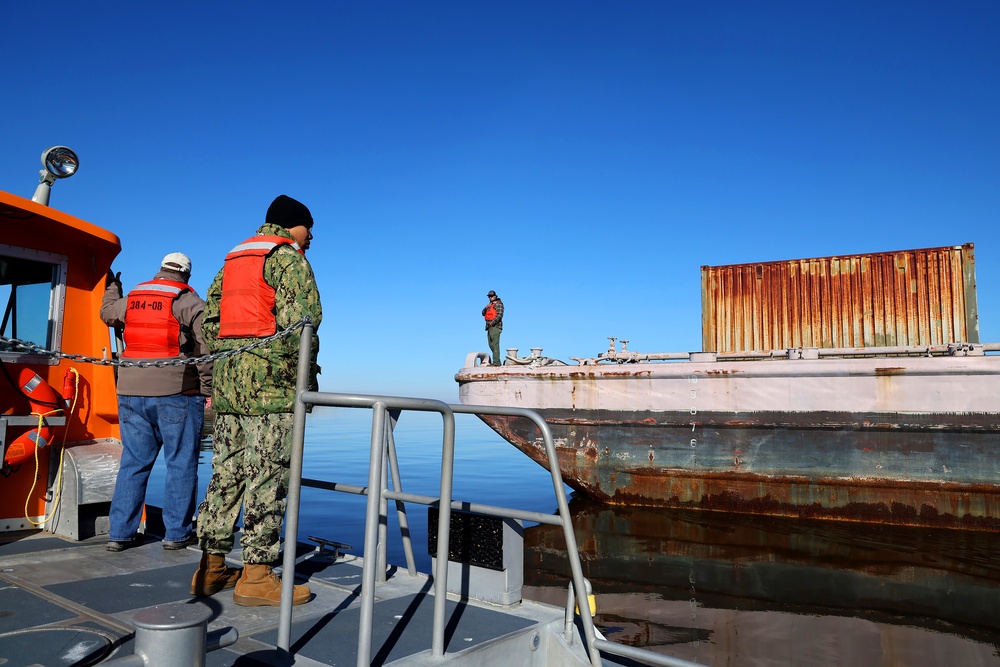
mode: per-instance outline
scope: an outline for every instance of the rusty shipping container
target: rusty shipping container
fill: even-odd
[[[702,267],[702,322],[703,350],[709,352],[765,351],[798,348],[846,348],[916,346],[979,342],[973,243],[958,246],[732,265]]]

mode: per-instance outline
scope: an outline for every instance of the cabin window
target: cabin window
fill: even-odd
[[[67,257],[61,255],[0,244],[0,337],[29,342],[49,350],[58,350],[61,342],[62,315],[66,280]],[[44,363],[44,357],[30,354],[0,339],[0,359],[6,362],[28,361],[25,357],[35,356],[38,363]],[[52,363],[57,363],[58,359],[48,359]]]

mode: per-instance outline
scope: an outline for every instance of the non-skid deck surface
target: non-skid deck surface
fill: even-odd
[[[54,537],[38,535],[5,541],[0,547],[0,664],[5,666],[64,667],[95,664],[99,660],[127,655],[133,652],[132,630],[128,621],[115,618],[110,614],[124,611],[129,618],[133,610],[153,605],[190,599],[188,589],[198,554],[175,552],[166,555],[156,541],[148,541],[139,547],[117,554],[105,550],[106,539],[76,542]]]
[[[37,626],[47,625],[76,618],[78,614],[23,589],[12,586],[3,582],[0,586],[0,636]],[[4,653],[0,648],[0,654]]]
[[[190,562],[172,566],[59,584],[43,587],[49,592],[60,597],[84,605],[101,614],[110,614],[185,600],[191,597],[189,593],[194,568]]]
[[[214,613],[208,630],[235,626],[241,635],[238,644],[207,654],[208,667],[253,667],[279,664],[276,651],[279,610],[275,607],[246,608],[234,604],[230,590],[200,601],[189,596],[189,585],[201,553],[196,550],[164,551],[156,540],[120,553],[106,552],[103,542],[77,543],[39,536],[0,546],[0,662],[4,667],[90,665],[97,660],[127,656],[133,652],[132,619],[136,611],[152,606],[175,603],[208,605]],[[291,650],[306,665],[356,665],[360,616],[361,560],[329,562],[307,559],[296,567],[299,577],[306,577],[314,595],[310,603],[293,609]],[[392,569],[388,582],[378,588],[373,612],[372,664],[382,664],[432,648],[433,597],[429,580]],[[482,608],[448,600],[446,607],[446,652],[454,653],[531,626],[536,622],[493,608]]]
[[[38,537],[30,539],[19,539],[0,543],[0,561],[5,557],[58,549],[71,548],[87,546],[97,543],[96,541],[88,542],[75,542],[56,537]]]
[[[72,667],[92,665],[110,656],[116,640],[101,629],[75,626],[67,628],[46,628],[28,630],[0,637],[0,654],[5,667]],[[130,649],[120,655],[126,655],[133,651]]]
[[[375,602],[373,615],[372,664],[380,665],[432,648],[433,595],[417,594]],[[319,619],[293,623],[291,635],[291,652],[329,665],[355,665],[357,658],[360,607],[354,606],[342,611],[328,614]],[[474,607],[448,600],[446,607],[445,651],[451,653],[465,649],[533,625],[531,621],[496,610]],[[277,631],[269,631],[255,636],[271,646],[277,642]]]

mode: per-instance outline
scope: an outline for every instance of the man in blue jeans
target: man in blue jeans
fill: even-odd
[[[165,532],[162,548],[172,551],[194,544],[193,517],[196,501],[198,456],[207,397],[212,393],[212,363],[157,367],[123,366],[119,368],[117,385],[119,416],[123,448],[110,514],[109,551],[118,552],[140,543],[137,536],[149,475],[162,447],[166,466],[163,517]],[[140,283],[124,299],[119,278],[110,274],[99,317],[109,326],[124,329],[125,349],[122,356],[131,361],[173,360],[199,357],[209,353],[202,339],[202,317],[205,303],[189,285],[191,261],[184,253],[170,253],[164,257],[159,270],[150,281]]]

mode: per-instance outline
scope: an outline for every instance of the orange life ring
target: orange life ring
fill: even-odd
[[[61,411],[64,404],[63,400],[47,382],[36,373],[28,368],[22,368],[17,383],[31,405],[32,413],[40,416],[49,414],[54,411]],[[4,454],[4,464],[11,466],[16,465],[32,456],[37,448],[41,449],[47,446],[51,440],[52,433],[50,427],[44,425],[40,428],[36,427],[18,437],[8,445]]]
[[[20,436],[8,445],[3,460],[5,465],[14,466],[33,456],[36,449],[44,448],[49,444],[51,437],[51,429],[44,425],[41,429],[35,428]]]
[[[59,394],[40,376],[28,367],[20,369],[18,384],[24,394],[28,398],[33,413],[44,415],[55,410],[61,410],[64,404]]]

